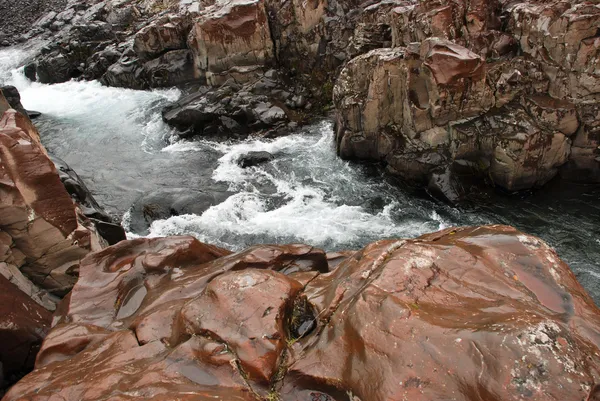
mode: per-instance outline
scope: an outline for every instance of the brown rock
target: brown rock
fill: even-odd
[[[230,77],[230,73],[235,75],[237,81],[244,81],[244,76],[253,77],[254,70],[263,70],[264,66],[268,65],[274,60],[273,47],[265,7],[263,0],[227,0],[208,7],[194,24],[189,39],[189,46],[194,54],[197,76],[204,76],[210,85],[217,86],[225,82]]]
[[[388,240],[376,242],[359,251],[327,255],[308,246],[257,246],[236,255],[186,237],[143,239],[123,242],[87,257],[82,263],[80,279],[58,313],[57,324],[48,336],[38,356],[36,369],[11,389],[3,401],[48,400],[148,399],[217,400],[322,400],[433,400],[451,398],[458,401],[523,399],[577,401],[596,398],[600,364],[600,311],[556,253],[540,240],[505,226],[487,226],[444,230],[412,240]]]
[[[50,328],[51,318],[51,313],[35,302],[26,294],[4,277],[0,275],[0,393],[5,384],[11,384],[28,372],[32,370],[36,355],[47,332]],[[3,383],[2,377],[4,377],[7,383]]]
[[[187,34],[189,33],[189,24],[186,19],[176,15],[169,15],[153,21],[147,26],[143,28],[135,34],[133,44],[133,49],[138,56],[143,59],[150,59],[162,55],[168,51],[186,49]]]
[[[105,243],[91,223],[74,203],[61,181],[54,165],[41,144],[38,132],[27,117],[8,108],[0,120],[0,181],[0,232],[5,249],[0,268],[0,274],[15,284],[37,302],[53,311],[55,300],[39,288],[48,290],[55,295],[64,295],[76,281],[79,259],[92,250],[99,250]]]

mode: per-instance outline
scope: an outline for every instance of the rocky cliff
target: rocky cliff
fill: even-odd
[[[37,357],[35,370],[10,390],[3,400],[175,400],[371,400],[540,400],[557,399],[568,401],[595,400],[600,394],[600,312],[557,254],[540,240],[505,226],[487,226],[446,230],[411,240],[388,240],[375,242],[356,252],[329,254],[306,245],[257,246],[236,254],[184,237],[128,240],[88,256],[81,263],[79,280],[56,314],[52,328]]]
[[[460,197],[456,176],[472,174],[485,177],[493,184],[511,191],[542,186],[560,171],[565,178],[589,182],[600,182],[600,160],[598,151],[598,60],[600,45],[600,6],[584,1],[557,2],[454,2],[447,5],[424,1],[410,6],[394,8],[388,15],[393,40],[391,48],[374,50],[351,60],[343,70],[337,82],[334,98],[337,109],[337,139],[340,156],[347,158],[379,160],[387,165],[389,171],[409,181],[427,184],[435,190],[442,190],[450,197]]]

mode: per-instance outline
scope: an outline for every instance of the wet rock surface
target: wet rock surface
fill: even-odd
[[[564,262],[542,241],[505,225],[449,229],[410,240],[386,240],[376,242],[359,251],[329,254],[305,245],[259,246],[234,254],[187,237],[128,240],[88,256],[81,263],[79,280],[61,306],[36,361],[36,369],[10,390],[4,400],[43,400],[58,397],[69,400],[94,400],[108,398],[146,399],[315,400],[356,400],[411,399],[500,400],[593,399],[598,381],[600,312]]]
[[[222,202],[230,195],[230,193],[217,190],[213,192],[207,190],[203,191],[186,188],[169,188],[167,189],[160,189],[143,195],[135,201],[129,213],[129,230],[138,234],[147,234],[150,226],[155,220],[168,219],[169,217],[190,214],[200,215],[209,208]]]
[[[121,227],[113,224],[100,208],[90,213],[91,208],[98,206],[77,175],[64,164],[60,174],[41,143],[38,131],[28,117],[12,109],[0,90],[0,159],[2,179],[0,210],[0,234],[3,251],[0,273],[39,304],[50,310],[54,310],[57,298],[67,293],[76,281],[79,259],[91,251],[99,250],[108,244],[101,234],[101,225],[109,224],[114,226],[114,232],[121,235],[120,240],[125,238]],[[109,221],[100,222],[101,218]],[[66,188],[72,189],[70,194]]]
[[[36,355],[46,334],[50,328],[51,320],[51,312],[35,302],[4,276],[0,275],[0,383],[0,396],[4,395],[2,391],[33,369]]]

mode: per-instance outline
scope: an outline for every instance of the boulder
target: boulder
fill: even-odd
[[[237,163],[240,167],[245,168],[259,165],[270,161],[274,159],[274,157],[271,153],[264,151],[253,151],[242,155],[238,158]]]
[[[460,401],[523,399],[577,401],[597,398],[600,362],[600,311],[567,266],[548,245],[509,226],[492,226],[451,228],[410,240],[381,240],[359,251],[330,254],[306,245],[256,246],[237,254],[184,237],[141,239],[123,242],[86,257],[81,263],[80,278],[60,310],[36,360],[36,369],[10,389],[3,401],[48,400],[58,397],[82,401],[125,397],[129,399],[260,400],[304,401],[325,400],[448,399]]]
[[[204,76],[209,85],[219,86],[234,75],[237,82],[244,82],[254,75],[254,70],[261,70],[274,62],[274,47],[270,31],[264,0],[220,0],[205,9],[193,25],[189,39],[189,46],[194,54],[197,76]]]
[[[140,58],[148,60],[159,56],[169,51],[176,50],[186,49],[186,40],[190,29],[190,25],[186,19],[176,15],[168,15],[153,21],[148,25],[136,33],[133,40],[133,49]]]
[[[265,95],[265,86],[261,85],[265,80],[247,84],[242,87],[236,83],[231,81],[216,89],[212,88],[202,88],[197,92],[184,97],[163,109],[162,115],[165,122],[177,128],[184,137],[196,135],[214,135],[241,136],[256,132],[267,132],[285,128],[293,117],[287,106],[273,104],[292,97],[290,93],[283,95],[281,83],[268,80],[273,84],[268,93],[274,92],[275,96]]]

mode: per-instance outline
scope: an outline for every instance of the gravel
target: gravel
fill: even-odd
[[[30,30],[33,23],[41,17],[51,11],[59,12],[65,9],[68,0],[0,0],[0,38],[0,46],[15,43],[19,36]]]

